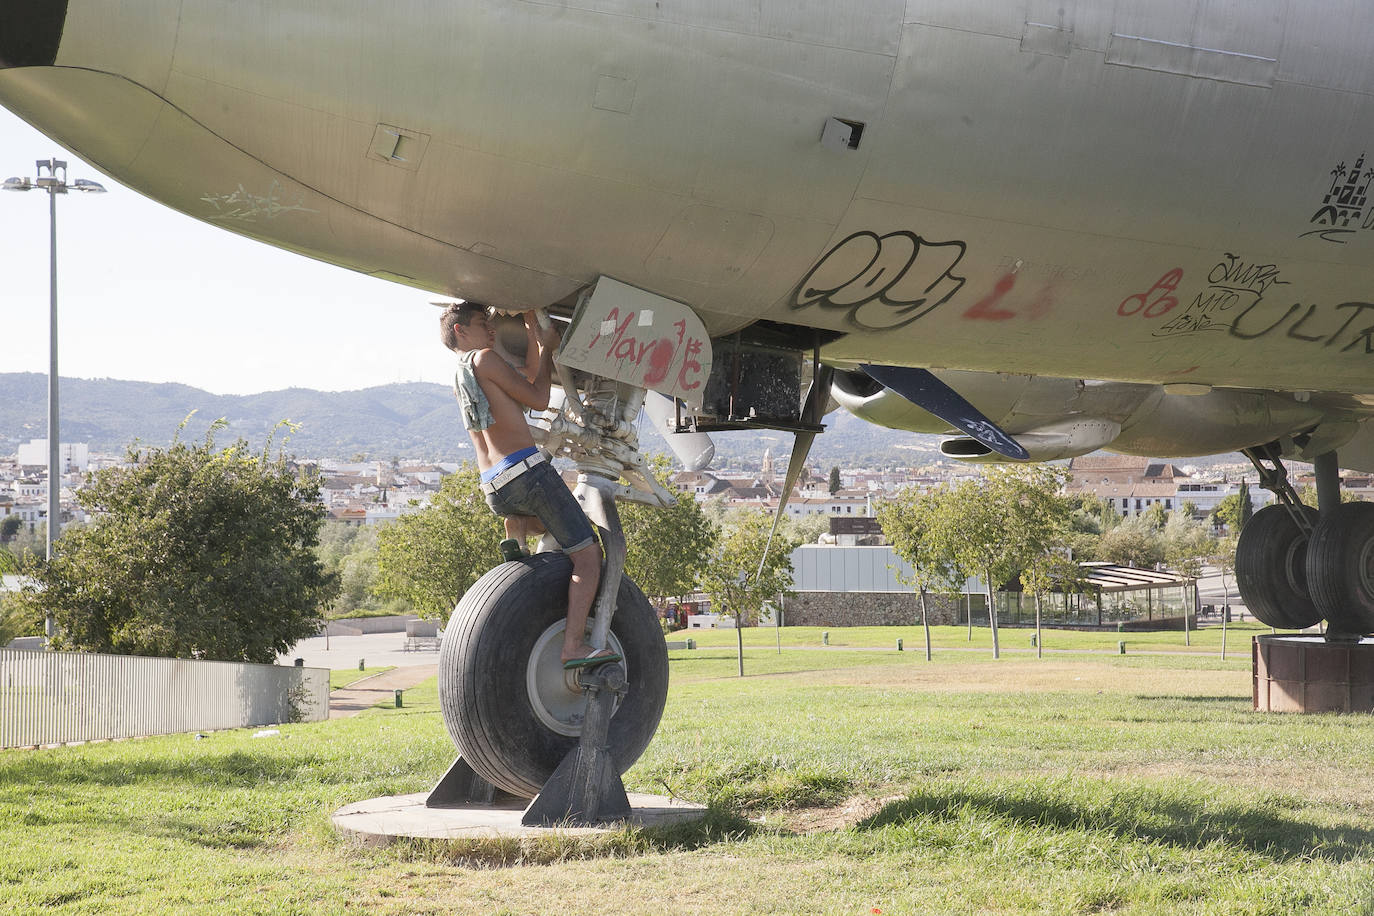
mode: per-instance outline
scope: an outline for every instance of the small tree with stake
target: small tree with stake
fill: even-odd
[[[956,568],[979,571],[986,577],[988,602],[994,659],[1001,657],[994,592],[997,583],[1004,582],[1026,569],[1034,570],[1064,539],[1072,507],[1058,495],[1066,474],[1063,469],[1040,466],[993,467],[981,480],[967,480],[942,494],[927,534],[938,554],[952,557]]]
[[[710,596],[713,607],[733,614],[737,629],[748,623],[756,623],[765,604],[777,596],[791,595],[792,575],[791,553],[800,545],[780,528],[768,545],[773,519],[763,510],[740,510],[730,515],[701,581],[702,589]],[[742,634],[739,671],[742,677]]]
[[[927,661],[931,660],[932,654],[927,602],[927,592],[943,587],[950,589],[961,586],[966,579],[951,553],[939,553],[940,548],[948,548],[948,542],[930,537],[932,528],[937,522],[940,505],[940,496],[908,489],[892,499],[882,502],[877,509],[877,517],[886,538],[896,554],[908,563],[912,569],[910,576],[899,572],[899,580],[918,589],[921,620],[924,633]]]

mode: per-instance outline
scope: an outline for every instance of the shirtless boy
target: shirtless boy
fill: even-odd
[[[520,539],[543,528],[571,558],[573,570],[568,589],[566,627],[561,656],[566,669],[621,660],[619,655],[608,649],[597,650],[585,642],[586,624],[599,581],[601,556],[592,525],[555,470],[535,446],[524,416],[525,409],[544,410],[549,404],[553,353],[560,339],[554,329],[539,330],[534,312],[523,314],[528,345],[524,375],[492,348],[496,338],[485,308],[470,302],[448,306],[440,320],[442,342],[458,355],[455,389],[476,455],[484,493],[491,509],[504,518],[508,538]]]

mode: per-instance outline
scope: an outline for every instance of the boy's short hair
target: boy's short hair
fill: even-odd
[[[487,307],[474,302],[467,301],[451,304],[446,307],[440,318],[441,341],[448,349],[457,351],[459,348],[454,325],[460,325],[466,328],[470,325],[474,316],[487,314]]]

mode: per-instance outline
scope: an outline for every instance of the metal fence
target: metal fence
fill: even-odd
[[[328,670],[228,662],[0,649],[0,749],[261,725],[293,721],[318,721],[328,717],[329,677]]]

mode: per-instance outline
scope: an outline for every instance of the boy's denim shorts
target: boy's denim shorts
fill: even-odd
[[[487,504],[499,516],[532,516],[539,519],[549,535],[555,539],[566,554],[576,552],[595,542],[595,533],[591,523],[555,469],[547,461],[534,465],[493,492],[486,493]]]

